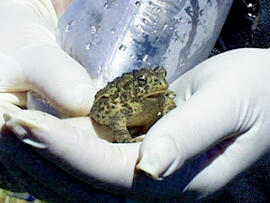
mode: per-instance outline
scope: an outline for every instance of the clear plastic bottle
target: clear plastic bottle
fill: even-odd
[[[70,6],[59,20],[58,27],[59,42],[63,49],[86,68],[90,75],[96,82],[97,89],[105,86],[107,82],[112,80],[123,73],[142,68],[151,68],[160,65],[164,66],[167,71],[167,80],[171,82],[184,73],[208,57],[217,39],[232,4],[233,0],[209,0],[205,1],[195,0],[85,0],[75,0]],[[43,99],[32,93],[28,93],[28,108],[46,111],[54,115],[61,117],[62,116]]]
[[[62,47],[67,52],[84,66],[92,77],[97,80],[98,87],[102,87],[108,82],[125,72],[144,67],[153,67],[159,65],[164,66],[168,71],[167,79],[171,82],[184,73],[208,57],[217,39],[225,20],[233,0],[209,0],[205,1],[193,0],[82,0],[76,0],[69,8],[61,18],[59,22],[59,40]]]

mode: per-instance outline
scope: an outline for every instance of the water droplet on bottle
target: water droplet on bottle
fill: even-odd
[[[121,51],[125,51],[127,47],[125,45],[121,44],[119,47],[120,52]]]
[[[144,20],[142,20],[144,24],[147,24],[148,22],[149,21],[145,18],[142,19]]]
[[[140,34],[140,35],[144,32],[142,26],[140,25],[136,25],[136,27],[139,33],[136,35],[138,36],[138,34]]]
[[[146,54],[143,58],[142,61],[145,62],[148,60],[149,57],[150,56]]]
[[[131,54],[130,57],[133,59],[135,59],[135,55]]]
[[[95,34],[97,31],[97,29],[94,25],[90,27],[90,30],[92,34]]]
[[[142,4],[141,3],[140,1],[136,1],[135,4],[136,7],[138,7]]]
[[[158,12],[162,11],[161,10],[159,7],[155,10]]]
[[[65,32],[69,32],[70,28],[70,25],[67,24],[65,30]]]
[[[162,29],[163,31],[167,29],[168,26],[167,22],[163,27]]]
[[[176,20],[177,24],[180,24],[185,22],[185,20],[181,17]]]
[[[71,26],[75,24],[75,22],[76,21],[72,20],[66,25],[65,32],[69,32],[71,27]]]
[[[109,8],[109,3],[106,1],[104,5],[104,8],[107,9]]]
[[[179,66],[180,64],[180,67],[184,65],[184,61],[182,60],[181,59]]]
[[[98,70],[98,74],[100,74],[102,72],[103,66],[101,65],[99,65]]]
[[[149,6],[153,6],[153,2],[151,0],[149,3]]]
[[[193,17],[194,14],[193,13],[192,7],[191,6],[187,6],[189,7],[185,8],[185,12],[191,17]]]
[[[116,32],[116,28],[112,28],[111,31],[112,35],[113,34]]]
[[[90,50],[91,46],[91,43],[90,42],[86,44],[86,50]]]

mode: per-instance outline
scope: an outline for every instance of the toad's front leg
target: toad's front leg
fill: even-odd
[[[125,112],[119,112],[114,116],[112,120],[111,125],[112,132],[116,142],[119,143],[130,143],[134,142],[132,137],[130,134],[130,133],[127,128],[127,122],[126,115],[123,113]]]
[[[176,105],[174,101],[175,96],[176,96],[174,92],[168,90],[165,95],[165,99],[164,106],[162,113],[162,115],[164,115],[176,107]]]

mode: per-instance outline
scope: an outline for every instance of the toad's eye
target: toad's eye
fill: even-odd
[[[138,77],[138,82],[140,86],[145,85],[147,83],[147,79],[145,75],[141,75],[143,76]]]

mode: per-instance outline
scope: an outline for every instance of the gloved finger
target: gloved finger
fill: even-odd
[[[26,107],[27,100],[26,95],[26,93],[24,92],[16,92],[12,93],[0,93],[0,101],[3,102],[11,103],[18,106],[22,107]]]
[[[115,140],[115,139],[110,128],[105,126],[101,127],[95,122],[90,119],[90,117],[78,117],[74,118],[70,118],[64,119],[62,120],[69,125],[81,130],[89,132],[94,132],[93,131],[93,126],[96,132],[97,133],[91,133],[91,136],[98,138],[100,138],[110,142],[114,142]],[[121,145],[121,147],[125,147],[123,146]],[[90,133],[89,134],[88,136],[90,136]]]
[[[0,125],[1,129],[4,123],[5,122],[3,116],[1,115],[5,112],[14,112],[22,110],[18,107],[8,102],[0,102]]]
[[[113,144],[96,137],[93,127],[90,132],[74,127],[54,117],[39,112],[29,111],[21,111],[16,113],[8,113],[4,114],[6,124],[17,136],[22,141],[38,148],[47,148],[49,152],[53,154],[60,159],[64,160],[69,165],[77,169],[80,173],[85,174],[89,177],[90,181],[96,180],[110,184],[123,187],[131,187],[135,165],[137,158],[139,145],[138,143],[126,145],[122,144]],[[89,123],[90,127],[93,124]]]
[[[26,104],[26,95],[24,91],[28,89],[28,88],[23,76],[23,72],[22,68],[15,60],[8,56],[1,53],[0,54],[0,101],[9,102],[24,107]]]
[[[177,81],[176,95],[183,95],[190,90],[181,89],[181,80],[189,82],[189,85],[183,84],[187,87],[191,87],[191,94],[185,103],[170,112],[162,118],[149,130],[148,135],[142,143],[140,150],[139,163],[136,168],[146,172],[156,179],[160,179],[169,175],[181,167],[184,162],[200,154],[226,138],[243,133],[253,125],[257,118],[257,113],[253,114],[246,110],[254,103],[249,103],[249,97],[245,95],[246,81],[251,75],[242,75],[247,72],[244,67],[256,67],[258,60],[265,61],[265,55],[260,59],[254,57],[257,53],[249,50],[247,53],[237,52],[233,52],[219,56],[214,59],[206,61],[193,70],[189,72]],[[246,56],[251,53],[250,60],[245,62],[239,73],[243,77],[239,78],[235,72],[235,63],[243,65],[242,56]],[[191,81],[186,78],[193,78]],[[229,62],[224,64],[224,60]],[[260,88],[266,88],[262,85]],[[216,70],[212,69],[217,66]],[[258,80],[254,78],[254,82]],[[242,95],[244,99],[240,99]],[[184,91],[181,94],[180,90]]]
[[[100,191],[80,181],[44,158],[37,152],[18,140],[7,131],[5,131],[1,140],[1,152],[5,159],[3,159],[5,166],[14,177],[20,186],[36,197],[52,202],[64,202],[84,200],[87,201],[94,200],[103,200],[103,201],[114,198],[112,196],[102,191]]]
[[[23,73],[23,70],[21,66],[17,61],[10,57],[2,53],[0,53],[0,92],[15,92],[24,91],[28,89],[29,88],[26,83],[25,80]]]
[[[91,132],[92,127],[91,126],[91,121],[90,117],[78,117],[74,118],[71,118],[63,119],[64,122],[76,128]]]
[[[29,88],[33,90],[43,97],[47,99],[50,104],[61,113],[64,115],[77,116],[87,115],[90,111],[91,104],[96,90],[91,82],[90,78],[86,70],[57,46],[57,45],[45,45],[41,47],[33,48],[25,53],[19,60],[24,65],[25,69],[24,75],[28,85],[30,86]]]

